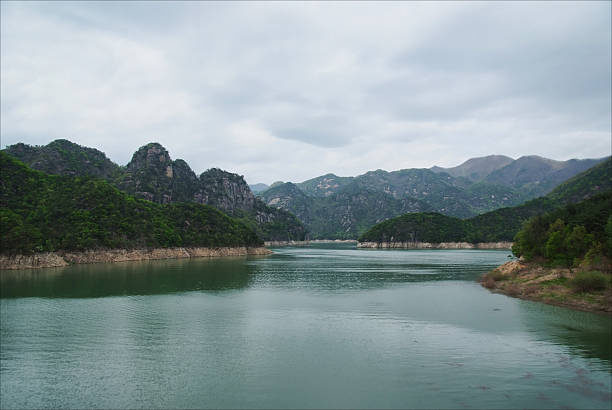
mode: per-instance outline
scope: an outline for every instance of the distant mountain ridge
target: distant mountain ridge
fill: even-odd
[[[299,183],[276,183],[267,190],[258,194],[268,205],[287,210],[297,216],[308,227],[310,238],[354,238],[368,229],[367,225],[400,215],[404,212],[435,212],[454,217],[468,218],[497,209],[518,205],[548,192],[558,184],[604,159],[556,161],[534,156],[522,157],[517,160],[502,155],[492,155],[487,157],[473,158],[454,168],[406,169],[390,172],[382,170],[371,171],[355,177],[341,177],[330,173]]]
[[[388,172],[380,169],[354,177],[341,177],[331,173],[298,183],[277,181],[255,196],[242,176],[217,169],[210,169],[197,176],[183,159],[172,160],[167,150],[159,144],[151,143],[139,148],[126,166],[119,166],[108,159],[105,154],[92,148],[83,147],[66,140],[57,140],[45,146],[35,147],[18,143],[3,150],[36,169],[53,174],[79,176],[92,176],[106,180],[126,193],[161,204],[180,202],[193,202],[211,205],[245,222],[267,240],[324,239],[354,239],[375,224],[408,212],[436,212],[453,217],[470,218],[501,208],[512,207],[547,193],[559,184],[604,159],[556,161],[536,156],[522,157],[516,160],[502,155],[494,155],[470,159],[455,167],[448,168],[434,167],[430,169],[414,168]],[[254,188],[263,189],[268,185],[255,183]]]
[[[515,161],[511,158],[503,155],[492,155],[483,157],[472,158],[457,166],[449,168],[445,168],[434,166],[430,168],[433,172],[440,173],[444,172],[454,177],[464,177],[476,182],[481,181],[491,173],[496,170],[504,167]]]
[[[388,220],[376,225],[362,235],[359,240],[363,242],[412,242],[416,241],[437,242],[459,242],[464,241],[473,243],[486,242],[512,241],[524,222],[530,218],[569,205],[592,199],[607,204],[608,209],[612,207],[612,157],[575,176],[557,187],[547,195],[518,206],[491,211],[466,220],[462,220],[437,214],[425,214],[421,213],[407,214]],[[426,224],[436,222],[435,230]]]
[[[305,235],[305,230],[301,222],[289,212],[268,206],[255,197],[242,176],[213,168],[204,172],[198,177],[183,159],[172,160],[167,150],[158,143],[150,143],[139,148],[125,167],[121,167],[111,161],[100,151],[90,148],[84,147],[66,140],[56,140],[45,146],[31,146],[24,144],[17,144],[7,147],[4,152],[18,159],[34,169],[51,174],[74,176],[88,176],[104,179],[124,192],[137,197],[161,204],[180,202],[192,202],[210,205],[239,219],[253,229],[265,240],[303,240]]]

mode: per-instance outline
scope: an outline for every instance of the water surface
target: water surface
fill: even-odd
[[[204,407],[315,408],[610,408],[612,396],[611,318],[514,299],[489,292],[475,281],[484,272],[507,260],[508,251],[452,250],[366,250],[343,244],[279,249],[270,257],[223,259],[187,259],[74,266],[63,268],[0,273],[0,406],[4,408],[61,407],[84,408],[200,408]]]

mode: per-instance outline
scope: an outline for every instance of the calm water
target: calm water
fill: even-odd
[[[610,408],[612,397],[611,318],[494,295],[474,282],[482,273],[506,260],[508,251],[451,250],[447,251],[363,250],[337,246],[277,249],[275,255],[261,258],[212,260],[184,260],[75,266],[67,268],[1,273],[0,328],[0,407],[5,408],[41,407],[112,408],[291,407],[506,408]]]

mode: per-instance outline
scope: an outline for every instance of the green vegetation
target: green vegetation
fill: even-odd
[[[463,241],[466,236],[466,230],[465,223],[461,219],[450,217],[435,213],[414,213],[412,214],[406,214],[399,217],[388,220],[375,226],[362,236],[359,240],[363,242],[372,241],[371,239],[376,238],[375,242],[429,242],[433,243],[448,242],[458,242]]]
[[[173,161],[165,148],[157,143],[149,143],[139,148],[133,155],[126,167],[120,167],[112,162],[100,151],[78,145],[66,140],[56,140],[45,146],[31,146],[24,144],[17,144],[7,147],[4,152],[22,161],[34,169],[50,174],[68,176],[101,178],[122,191],[137,198],[144,199],[160,204],[187,202],[210,205],[230,215],[240,219],[258,233],[264,240],[302,240],[305,236],[305,229],[302,223],[288,212],[270,207],[254,197],[242,176],[214,168],[207,170],[198,177],[184,160],[178,159]]]
[[[589,271],[585,272],[580,272],[576,274],[574,278],[569,281],[569,285],[573,288],[575,292],[581,293],[604,290],[608,286],[610,286],[610,276],[598,271]]]
[[[453,218],[445,219],[440,222],[447,225],[441,231],[455,232],[455,226],[462,225],[464,234],[459,240],[472,243],[487,242],[513,241],[514,237],[528,220],[548,212],[553,212],[565,206],[591,197],[598,194],[609,197],[612,186],[612,159],[608,159],[562,184],[545,197],[538,198],[516,207],[503,208],[464,220]],[[387,238],[393,236],[397,238],[405,236],[390,234],[397,231],[392,225],[401,221],[401,217],[385,221],[384,229],[375,226],[361,236],[359,241],[380,242],[385,242]],[[600,243],[610,248],[612,243],[609,235],[605,240],[601,238]],[[455,235],[442,236],[442,242],[454,241]],[[550,249],[553,253],[553,247],[560,234],[556,234],[557,239],[552,240]],[[572,234],[576,236],[583,234],[580,229]],[[606,218],[598,220],[605,225]],[[612,234],[612,224],[609,229]],[[562,252],[560,247],[558,252]]]
[[[576,204],[571,204],[551,212],[531,218],[517,234],[514,240],[513,251],[515,255],[524,257],[526,261],[535,260],[544,260],[549,265],[568,267],[578,266],[589,253],[589,259],[593,259],[600,255],[607,257],[612,256],[612,247],[609,246],[612,223],[612,192],[610,191]]]
[[[62,250],[79,250],[103,248],[126,248],[192,246],[214,247],[227,246],[260,246],[262,242],[251,228],[211,207],[192,203],[178,203],[163,205],[131,197],[102,180],[89,177],[71,177],[47,175],[31,169],[2,152],[0,156],[0,235],[3,253],[25,253]]]

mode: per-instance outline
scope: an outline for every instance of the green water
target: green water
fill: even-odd
[[[255,258],[178,260],[74,266],[65,268],[0,273],[0,408],[200,408],[205,407],[292,408],[610,408],[612,400],[611,318],[514,299],[491,293],[474,282],[483,272],[507,260],[507,251],[447,250],[359,250],[346,245],[276,249],[273,256]]]

